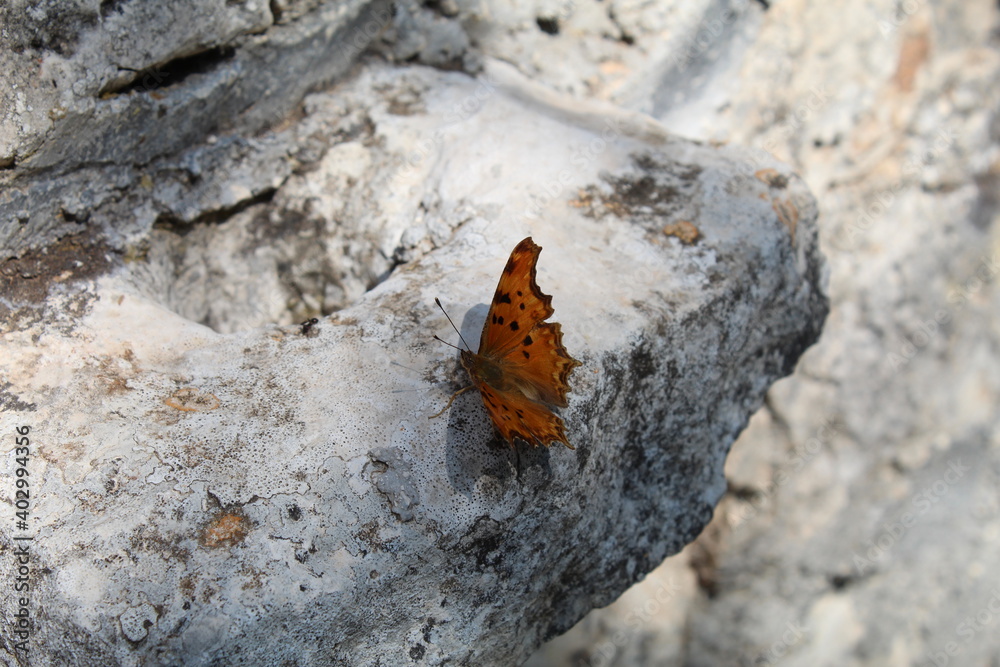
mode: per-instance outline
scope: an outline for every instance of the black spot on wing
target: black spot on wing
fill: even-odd
[[[502,293],[502,294],[498,292],[495,298],[495,303],[503,303],[508,304],[512,303],[510,297],[509,293]]]
[[[528,346],[532,344],[533,340],[530,335],[527,335],[523,340],[523,345]]]
[[[522,349],[522,353],[526,359],[530,359],[530,355],[527,351],[523,351]]]
[[[517,321],[515,320],[510,323],[509,326],[512,331],[516,331],[519,329],[519,325]],[[502,325],[502,320],[501,323]]]
[[[493,399],[493,397],[491,393],[484,391],[482,393],[487,402],[496,410],[497,406]]]
[[[524,303],[520,303],[519,306],[520,309],[523,310],[525,309],[525,307]]]

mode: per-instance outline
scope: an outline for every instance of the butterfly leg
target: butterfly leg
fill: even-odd
[[[474,385],[470,385],[459,390],[452,395],[450,399],[446,405],[442,410],[435,414],[429,417],[429,419],[435,418],[446,412],[457,396],[461,394],[470,389],[474,388]]]

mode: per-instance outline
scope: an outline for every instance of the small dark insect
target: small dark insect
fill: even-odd
[[[300,334],[307,336],[314,336],[318,333],[313,328],[318,322],[318,318],[314,317],[304,321],[300,323]]]

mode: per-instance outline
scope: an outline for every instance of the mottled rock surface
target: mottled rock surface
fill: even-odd
[[[9,469],[25,468],[31,500],[26,525],[2,534],[8,555],[31,535],[28,602],[5,596],[0,617],[11,625],[23,606],[33,620],[31,665],[184,664],[514,664],[597,606],[605,605],[701,532],[723,492],[725,454],[775,379],[787,374],[819,334],[827,309],[815,203],[800,177],[762,151],[681,141],[651,117],[606,101],[577,99],[476,49],[490,20],[488,5],[349,3],[178,3],[166,14],[147,2],[39,5],[27,14],[8,7],[0,146],[3,267],[0,431]],[[430,337],[456,338],[432,300],[440,296],[470,343],[475,341],[506,254],[527,234],[543,247],[537,279],[553,302],[577,367],[564,417],[574,449],[510,451],[495,436],[476,395],[464,394],[441,419],[428,420],[466,380],[453,352]],[[559,18],[542,16],[534,25],[547,37],[558,34]],[[31,446],[22,466],[14,435],[28,427]],[[14,665],[30,662],[9,642],[0,648]],[[14,581],[16,560],[3,558],[0,575]]]
[[[500,38],[479,47],[562,89],[584,91],[660,119],[671,131],[706,141],[731,142],[764,150],[794,165],[819,199],[821,247],[830,259],[831,314],[819,343],[805,354],[794,376],[777,383],[726,461],[729,490],[704,536],[607,610],[595,611],[580,627],[546,647],[531,665],[881,665],[994,665],[1000,652],[1000,576],[994,564],[1000,543],[1000,327],[1000,204],[1000,57],[998,5],[989,1],[906,3],[861,0],[827,5],[806,2],[658,3],[656,8],[612,1],[608,12],[636,27],[632,44],[600,42],[607,53],[591,60],[579,41],[598,42],[605,29],[574,10],[557,36],[520,24],[537,42],[528,54],[511,25],[490,27]]]

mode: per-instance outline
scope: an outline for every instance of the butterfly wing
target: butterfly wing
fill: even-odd
[[[500,278],[481,336],[479,354],[495,359],[502,357],[507,350],[515,346],[535,325],[551,316],[554,311],[551,305],[551,296],[542,293],[536,282],[536,264],[541,248],[529,237],[522,240],[513,250]]]
[[[570,372],[581,363],[569,355],[562,343],[561,327],[559,323],[539,323],[512,347],[499,362],[500,367],[509,375],[513,383],[529,398],[564,408],[568,405],[566,395],[570,390],[568,379]]]
[[[553,441],[561,442],[568,448],[573,449],[566,438],[563,421],[542,404],[532,401],[517,391],[499,391],[485,384],[477,384],[485,407],[494,425],[501,436],[512,446],[516,437],[533,446],[540,445],[548,446]]]
[[[478,354],[463,354],[463,360],[482,396],[484,404],[497,430],[510,443],[519,438],[532,445],[558,441],[570,447],[565,435],[563,421],[544,404],[565,407],[569,372],[580,363],[570,356],[563,345],[560,324],[542,322],[552,315],[551,296],[542,293],[536,282],[536,265],[541,248],[528,236],[514,248],[500,278],[483,330]]]
[[[512,252],[501,276],[482,334],[479,354],[495,360],[519,387],[528,398],[564,408],[567,404],[566,394],[569,390],[568,380],[569,372],[580,363],[570,356],[563,345],[561,328],[558,323],[542,323],[555,312],[551,305],[551,296],[542,293],[536,282],[536,265],[541,248],[529,237],[520,242]]]

